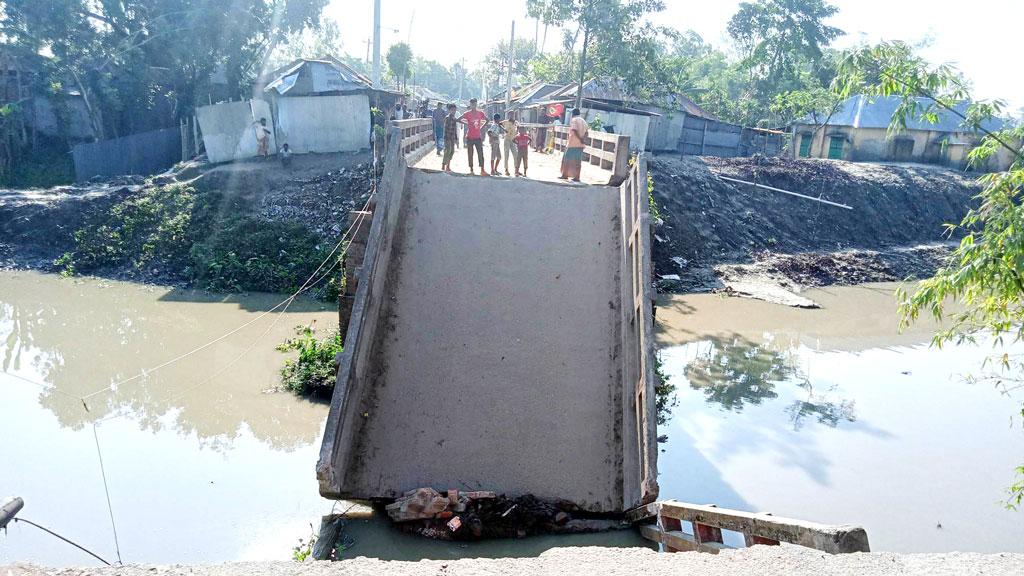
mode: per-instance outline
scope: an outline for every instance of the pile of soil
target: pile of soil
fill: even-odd
[[[659,282],[660,288],[675,291],[704,291],[723,288],[724,265],[754,265],[802,286],[887,280],[929,275],[942,260],[942,248],[933,248],[919,254],[895,250],[902,247],[949,242],[943,225],[960,221],[980,189],[973,176],[935,166],[866,164],[814,159],[679,157],[658,156],[651,159],[649,172],[654,182],[654,196],[663,220],[654,230],[653,255],[656,276],[679,275],[679,281]],[[852,206],[849,210],[719,179],[718,175],[754,182]]]

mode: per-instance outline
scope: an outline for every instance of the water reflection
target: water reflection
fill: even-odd
[[[784,408],[795,430],[799,430],[809,416],[825,426],[835,427],[844,421],[855,422],[854,401],[837,397],[838,391],[834,386],[818,392],[808,376],[799,368],[796,357],[791,351],[781,352],[772,349],[773,339],[769,336],[760,344],[737,334],[726,335],[709,337],[699,343],[695,357],[685,366],[684,374],[692,389],[702,392],[708,404],[715,404],[725,411],[742,412],[746,405],[758,406],[779,397],[778,386],[791,386],[803,391],[803,396]]]
[[[3,273],[0,300],[0,355],[3,371],[50,385],[38,395],[40,404],[55,415],[62,426],[74,429],[120,414],[127,414],[142,429],[157,432],[168,426],[182,434],[196,436],[203,445],[216,450],[231,445],[246,424],[256,438],[277,449],[292,449],[315,442],[324,408],[288,395],[262,393],[277,385],[277,369],[283,357],[273,347],[289,335],[295,324],[319,321],[325,326],[335,318],[319,302],[298,301],[282,319],[274,313],[226,340],[183,361],[90,398],[87,412],[75,397],[86,396],[194,348],[254,318],[259,311],[271,309],[280,298],[272,295],[252,295],[227,298],[196,292],[92,280],[72,280],[43,275]],[[248,349],[250,353],[226,371],[217,373]]]

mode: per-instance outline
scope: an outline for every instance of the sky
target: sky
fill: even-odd
[[[1013,113],[1024,106],[1024,74],[1014,71],[1020,56],[1020,22],[1024,20],[1024,0],[980,0],[973,11],[970,4],[945,0],[831,0],[841,11],[828,23],[848,32],[834,47],[843,48],[859,43],[886,40],[902,40],[913,43],[929,41],[921,54],[934,63],[954,63],[973,82],[976,96],[985,99],[1001,98],[1008,102]],[[508,38],[512,21],[516,20],[517,36],[543,35],[543,27],[526,17],[526,0],[417,0],[382,0],[382,54],[392,42],[409,41],[415,54],[450,66],[464,57],[470,70],[499,40]],[[734,0],[665,0],[666,10],[655,17],[655,24],[695,30],[707,41],[722,48],[728,48],[726,24],[741,2]],[[343,50],[353,56],[366,55],[373,24],[373,0],[332,0],[324,15],[338,21],[343,40]],[[560,33],[549,28],[545,48],[548,52],[560,49]]]

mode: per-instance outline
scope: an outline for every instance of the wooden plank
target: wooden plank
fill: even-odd
[[[808,547],[832,553],[866,552],[870,551],[867,535],[863,527],[850,525],[827,525],[799,520],[733,510],[720,509],[715,507],[669,501],[659,502],[659,515],[687,521],[715,526],[724,529],[769,539]]]

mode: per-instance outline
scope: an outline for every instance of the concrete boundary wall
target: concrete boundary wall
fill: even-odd
[[[294,153],[317,153],[350,152],[368,148],[370,140],[370,108],[367,94],[337,96],[281,97],[276,100],[276,116],[277,138],[280,144],[288,143]]]
[[[269,104],[262,100],[222,103],[198,108],[197,114],[208,159],[212,164],[255,157],[257,153],[257,143],[255,122],[262,118],[266,118],[270,136],[269,151],[274,154],[277,146],[273,128],[274,123]]]

